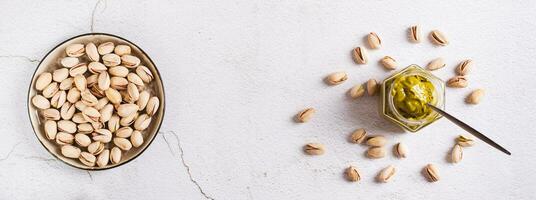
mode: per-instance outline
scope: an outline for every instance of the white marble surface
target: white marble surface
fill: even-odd
[[[534,133],[536,86],[535,48],[536,40],[536,1],[450,1],[442,3],[435,1],[336,1],[322,0],[300,1],[127,1],[103,0],[98,1],[1,1],[2,15],[0,19],[0,81],[2,88],[0,127],[0,199],[457,199],[535,199],[536,179]],[[26,92],[33,71],[44,54],[58,43],[70,37],[91,31],[117,34],[135,42],[150,54],[162,73],[167,95],[166,116],[159,136],[143,155],[127,165],[107,171],[89,172],[76,169],[57,161],[40,145],[31,129],[26,111]],[[457,166],[446,162],[445,157],[455,136],[463,132],[443,119],[417,134],[397,133],[395,127],[378,116],[376,96],[354,101],[349,100],[344,94],[351,86],[371,78],[381,79],[389,75],[375,62],[384,55],[395,56],[402,65],[425,64],[431,59],[440,56],[446,58],[448,66],[435,74],[445,79],[453,75],[453,68],[461,59],[472,58],[477,63],[468,88],[447,90],[447,110],[457,115],[498,141],[512,151],[513,156],[506,156],[480,142],[464,152],[465,159]],[[390,153],[385,159],[369,160],[362,155],[366,147],[348,143],[346,139],[350,131],[363,126],[371,133],[387,135],[390,146],[400,141],[406,142],[412,152],[406,160],[395,159]],[[434,28],[442,30],[451,40],[451,45],[439,49],[426,42],[416,45],[406,42],[406,28],[412,24],[420,24],[426,32]],[[352,48],[363,44],[362,36],[373,30],[383,38],[384,48],[370,52],[371,63],[364,66],[355,65],[348,54]],[[387,184],[376,184],[373,179],[380,168],[393,163],[399,170],[393,181]],[[351,78],[340,86],[328,87],[321,80],[327,73],[346,70]],[[439,167],[442,178],[438,183],[427,183],[419,172],[426,163],[434,163]],[[483,102],[476,106],[464,105],[463,99],[470,89],[485,87],[488,92]],[[304,156],[301,150],[302,145],[312,141],[325,143],[328,153],[317,157]],[[309,124],[296,124],[291,119],[297,111],[311,105],[319,111]],[[342,178],[342,171],[350,164],[356,164],[363,172],[363,181],[350,184]]]

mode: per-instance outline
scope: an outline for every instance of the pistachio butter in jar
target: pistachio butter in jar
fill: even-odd
[[[444,108],[445,100],[445,85],[443,81],[424,69],[416,65],[412,65],[394,74],[383,81],[381,87],[381,104],[380,113],[389,120],[409,131],[415,132],[421,129],[439,119],[441,116],[426,105],[430,104],[440,108]]]

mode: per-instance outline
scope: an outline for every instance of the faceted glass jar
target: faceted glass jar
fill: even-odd
[[[445,102],[445,83],[440,79],[432,74],[428,71],[416,65],[410,65],[399,72],[392,75],[384,80],[381,85],[381,102],[380,113],[387,119],[407,130],[411,132],[415,132],[438,120],[442,116],[433,110],[422,119],[409,119],[401,115],[395,107],[393,99],[392,90],[394,80],[400,77],[417,75],[423,77],[431,82],[434,87],[434,91],[432,95],[435,100],[435,106],[444,110]]]

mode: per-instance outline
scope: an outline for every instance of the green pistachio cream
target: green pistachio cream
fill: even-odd
[[[437,100],[434,96],[435,90],[434,85],[426,78],[422,76],[418,75],[408,75],[406,76],[401,76],[395,79],[391,88],[391,92],[393,99],[393,103],[399,114],[408,119],[415,120],[420,120],[425,118],[433,111],[425,104],[429,103],[435,105]]]

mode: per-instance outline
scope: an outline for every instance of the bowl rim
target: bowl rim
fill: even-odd
[[[67,39],[59,43],[55,46],[43,56],[39,63],[36,67],[30,80],[27,95],[27,111],[30,122],[29,125],[30,125],[35,136],[45,150],[49,152],[53,157],[69,166],[79,169],[83,170],[92,171],[97,171],[113,169],[117,167],[122,166],[134,160],[142,154],[147,150],[157,136],[160,130],[162,123],[164,120],[166,107],[165,104],[166,103],[165,96],[165,88],[163,80],[161,75],[156,65],[150,57],[144,50],[134,43],[122,37],[113,34],[97,32],[90,33],[86,33],[74,36]],[[58,157],[55,153],[51,152],[40,139],[36,130],[34,129],[32,117],[30,111],[31,102],[30,99],[30,94],[32,90],[32,83],[43,61],[55,50],[60,46],[74,39],[92,35],[101,35],[118,38],[127,42],[134,46],[138,49],[146,56],[148,60],[154,67],[155,71],[160,79],[161,84],[162,82],[162,116],[161,121],[156,128],[156,131],[154,135],[148,142],[147,146],[135,155],[129,159],[114,166],[102,168],[85,168],[74,165],[70,163],[66,162]]]

